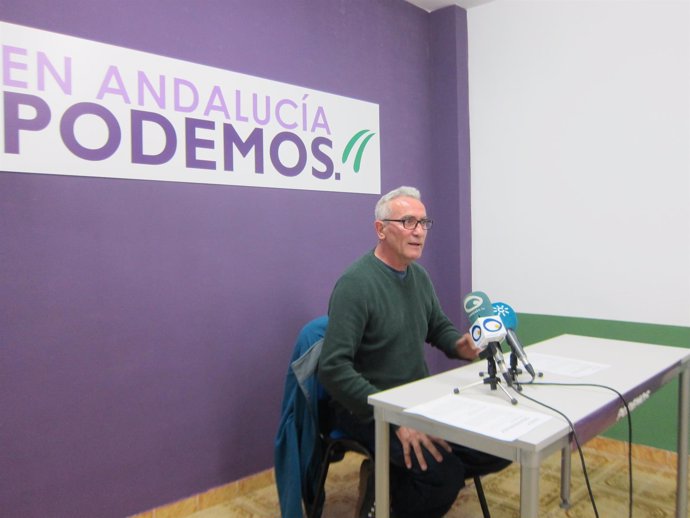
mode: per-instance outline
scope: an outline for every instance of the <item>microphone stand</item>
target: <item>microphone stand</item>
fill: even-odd
[[[513,352],[511,352],[510,357],[510,365],[509,372],[514,383],[517,391],[520,392],[522,391],[522,387],[518,379],[518,375],[522,374],[522,369],[518,367],[518,360],[517,355]]]
[[[495,342],[491,342],[480,355],[481,358],[487,350],[486,358],[488,363],[488,376],[484,377],[483,380],[471,384],[464,387],[466,389],[481,384],[486,385],[486,384],[490,385],[492,391],[496,391],[497,387],[501,389],[513,405],[517,405],[517,399],[513,397],[501,383],[501,379],[497,375],[496,361],[494,357],[497,345]],[[480,372],[479,375],[484,376],[485,372]]]
[[[518,358],[516,352],[511,352],[510,359],[510,365],[509,372],[514,383],[517,391],[520,392],[522,391],[522,386],[516,377],[524,372],[522,369],[518,367]],[[536,377],[542,378],[544,372],[536,371]],[[533,376],[532,381],[535,380]]]

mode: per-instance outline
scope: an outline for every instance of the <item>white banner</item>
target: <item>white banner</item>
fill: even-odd
[[[21,26],[0,22],[1,65],[3,98],[0,109],[3,148],[0,163],[1,171],[214,184],[361,193],[380,193],[379,105],[328,93],[138,51]]]

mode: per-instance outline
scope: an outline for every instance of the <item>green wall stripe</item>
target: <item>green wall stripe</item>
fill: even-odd
[[[563,334],[569,334],[690,348],[690,327],[672,326],[569,317],[519,313],[517,333],[525,346]],[[678,384],[677,380],[673,380],[652,396],[649,401],[632,412],[633,442],[672,451],[677,450],[677,416]],[[618,440],[627,441],[628,435],[627,420],[622,420],[602,435]]]

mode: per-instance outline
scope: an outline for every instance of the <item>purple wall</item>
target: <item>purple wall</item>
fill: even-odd
[[[0,445],[0,506],[3,515],[29,517],[122,516],[164,504],[271,467],[286,365],[297,332],[306,321],[325,312],[332,283],[350,262],[374,245],[373,208],[378,196],[0,172]],[[423,263],[430,269],[448,314],[463,326],[459,300],[469,289],[469,160],[466,83],[466,23],[464,11],[453,7],[431,15],[401,0],[264,0],[255,2],[158,0],[109,2],[90,0],[0,0],[0,19],[7,21],[231,70],[379,103],[383,192],[404,183],[418,186],[436,223]],[[437,354],[429,356],[435,369],[444,364]]]

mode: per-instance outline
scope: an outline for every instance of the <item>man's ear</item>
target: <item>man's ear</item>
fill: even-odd
[[[381,220],[376,220],[375,223],[375,228],[377,235],[378,239],[381,240],[385,238],[385,234],[383,232],[384,222],[380,221]]]

